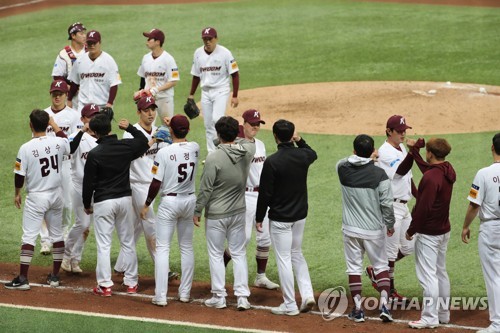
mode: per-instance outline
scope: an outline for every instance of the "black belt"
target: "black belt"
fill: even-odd
[[[174,196],[183,195],[183,193],[180,194],[176,193],[168,193],[162,196]],[[187,193],[187,195],[191,195],[195,193],[193,192],[189,193]]]
[[[259,191],[259,187],[258,186],[256,187],[246,187],[246,191],[251,192],[257,192]]]
[[[396,199],[395,197],[394,202],[402,203],[403,204],[407,204],[408,201],[406,200]]]

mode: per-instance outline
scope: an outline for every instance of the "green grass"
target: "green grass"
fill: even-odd
[[[0,321],[0,331],[12,333],[21,332],[26,332],[28,327],[36,327],[36,332],[49,332],[54,331],[54,324],[57,323],[57,327],[56,331],[69,333],[94,332],[120,333],[123,332],[176,332],[180,333],[184,332],[195,333],[221,331],[214,329],[188,326],[184,326],[135,320],[124,320],[120,318],[110,318],[94,317],[90,315],[67,314],[55,313],[44,311],[28,309],[10,308],[0,306],[0,315],[4,318],[13,318],[6,321]],[[61,321],[61,316],[65,319]],[[235,332],[233,331],[227,330],[227,332]]]
[[[82,21],[87,27],[101,31],[103,49],[112,55],[118,64],[123,81],[114,107],[118,117],[136,118],[131,97],[139,82],[136,72],[142,57],[147,51],[142,33],[156,26],[166,32],[166,48],[175,58],[180,70],[181,80],[176,88],[176,112],[180,113],[190,86],[190,68],[194,49],[201,45],[200,33],[203,26],[212,25],[219,31],[220,43],[231,50],[239,63],[241,75],[241,89],[278,85],[323,81],[410,80],[467,82],[500,85],[500,10],[493,8],[411,5],[312,0],[270,1],[257,0],[231,3],[143,6],[70,6],[0,19],[0,50],[2,81],[3,120],[0,124],[0,153],[3,159],[0,170],[0,228],[0,252],[4,262],[18,262],[21,228],[21,212],[13,207],[13,163],[19,146],[30,138],[27,116],[34,107],[46,108],[50,102],[48,91],[51,71],[57,51],[65,44],[67,26],[74,21]],[[347,286],[341,234],[341,200],[338,182],[334,169],[335,162],[351,153],[353,136],[309,135],[304,138],[318,153],[319,158],[309,171],[309,210],[303,248],[310,268],[314,288],[317,292],[339,285]],[[473,241],[467,246],[460,243],[460,231],[467,204],[468,189],[476,171],[491,162],[489,149],[492,133],[445,135],[454,147],[449,159],[458,171],[451,211],[452,233],[448,258],[453,295],[485,295],[476,246],[477,222],[472,227]],[[418,296],[422,293],[414,271],[414,259],[410,257],[397,264],[397,286],[404,295]],[[195,281],[209,281],[209,272],[203,227],[195,231],[196,270]],[[142,239],[139,245],[140,274],[153,275],[152,264]],[[86,270],[95,269],[95,240],[90,236],[81,266]],[[190,139],[199,142],[205,154],[203,125],[201,119],[193,121]],[[266,143],[269,154],[276,150],[267,124],[259,136]],[[250,281],[255,273],[254,255],[255,241],[251,242],[248,250]],[[33,259],[33,265],[50,265],[51,259],[37,253]],[[277,280],[276,265],[271,257],[267,275]],[[175,248],[172,252],[172,267],[179,270],[179,253]],[[409,118],[419,117],[413,110],[400,110]],[[375,293],[365,280],[365,289],[368,295]],[[115,238],[113,260],[117,256],[118,246]],[[383,136],[376,138],[377,147],[383,142]],[[415,179],[420,179],[419,171],[415,168]],[[228,280],[233,280],[229,271]]]

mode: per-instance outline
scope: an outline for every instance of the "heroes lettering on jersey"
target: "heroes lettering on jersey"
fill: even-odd
[[[207,67],[202,67],[201,66],[200,71],[203,72],[220,71],[222,67],[223,66],[211,66]]]
[[[252,163],[261,163],[265,161],[266,157],[265,156],[261,156],[259,157],[255,157],[252,159]]]
[[[145,77],[164,77],[166,73],[167,72],[145,72]]]
[[[70,127],[68,126],[59,126],[60,130],[62,130],[67,136],[70,129]],[[48,128],[47,126],[46,133],[48,133],[54,132],[54,130],[50,125]]]
[[[91,78],[103,78],[105,75],[105,73],[81,73],[80,75],[80,79]]]

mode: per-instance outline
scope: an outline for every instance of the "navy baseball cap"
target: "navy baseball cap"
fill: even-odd
[[[86,27],[80,22],[75,22],[68,27],[68,36],[69,34],[68,40],[72,40],[71,35],[81,31],[86,31]]]
[[[217,32],[214,28],[210,27],[209,27],[202,29],[202,38],[208,37],[209,38],[217,38]]]
[[[152,29],[151,31],[147,32],[143,32],[143,36],[147,37],[149,39],[153,39],[158,40],[163,44],[165,39],[165,35],[164,34],[161,30],[157,29]]]
[[[137,104],[137,109],[140,110],[146,110],[146,109],[151,107],[154,106],[154,108],[157,108],[157,106],[155,103],[155,99],[151,96],[145,96],[141,98]]]

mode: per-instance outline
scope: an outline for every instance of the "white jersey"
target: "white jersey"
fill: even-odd
[[[116,62],[108,53],[102,51],[101,55],[92,61],[87,53],[82,56],[75,61],[73,69],[70,74],[69,79],[80,86],[79,91],[79,103],[78,110],[82,109],[84,105],[92,103],[102,106],[108,102],[110,87],[122,84],[121,79]]]
[[[500,163],[495,163],[490,166],[482,169],[478,171],[474,179],[468,196],[468,200],[480,206],[478,215],[481,222],[492,220],[500,220],[500,207],[499,203],[500,199]]]
[[[84,169],[87,158],[89,151],[97,146],[97,139],[85,132],[82,137],[78,147],[75,152],[73,152],[71,160],[71,178],[75,189],[80,193],[82,192],[82,188],[84,173]],[[75,132],[69,137],[69,141],[72,142],[74,138],[79,132]]]
[[[161,195],[164,196],[170,193],[181,194],[191,194],[195,192],[195,182],[200,146],[195,142],[181,142],[179,143],[173,143],[169,146],[164,148],[159,151],[155,159],[152,169],[153,178],[162,182],[161,187]]]
[[[155,143],[140,157],[132,161],[130,168],[130,180],[131,184],[137,183],[142,184],[140,183],[149,185],[151,183],[153,176],[151,172],[155,158],[159,150],[169,145],[168,143],[162,143]],[[137,123],[133,125],[133,126],[142,132],[146,137],[149,142],[152,138],[152,134],[156,132],[157,128],[156,126],[152,126],[152,131],[149,133],[145,130]],[[133,138],[132,134],[125,132],[123,136],[124,139]]]
[[[62,167],[63,155],[69,155],[70,151],[69,141],[65,138],[44,136],[35,138],[24,144],[20,148],[16,159],[14,171],[15,173],[25,177],[27,193],[34,192],[46,192],[60,187],[62,183]]]
[[[230,51],[226,48],[218,44],[215,49],[211,54],[207,54],[202,46],[195,51],[191,70],[191,74],[200,78],[200,84],[201,88],[229,88],[230,86],[229,76],[238,71],[238,65]]]
[[[66,135],[68,137],[73,133],[77,132],[79,130],[79,126],[81,121],[78,112],[71,108],[67,106],[63,109],[56,113],[52,109],[50,106],[48,108],[44,109],[54,120],[58,126]],[[52,127],[49,125],[46,131],[47,136],[55,136],[55,133]]]
[[[387,175],[391,180],[391,185],[394,198],[397,199],[409,201],[412,197],[411,189],[412,171],[410,170],[407,174],[403,176],[396,174],[397,169],[406,156],[407,152],[403,144],[399,146],[401,150],[394,148],[391,144],[386,141],[378,150],[379,155],[377,165],[383,169],[384,169]]]
[[[86,52],[85,48],[81,48],[80,52],[76,52],[74,49],[69,46],[70,51],[75,58],[70,57],[66,48],[64,48],[61,50],[56,58],[52,72],[52,76],[59,76],[63,77],[67,79],[68,78],[73,66],[73,63]]]
[[[250,167],[249,174],[247,180],[247,187],[258,187],[260,182],[260,178],[262,171],[263,165],[266,158],[266,152],[264,143],[260,140],[254,137],[255,143],[256,151],[254,156],[251,162]]]
[[[180,78],[178,68],[174,58],[167,52],[165,51],[157,58],[153,58],[151,51],[143,57],[142,61],[137,73],[141,77],[145,78],[146,83],[145,88],[149,89],[153,87],[159,87],[168,82],[179,81]],[[174,88],[172,88],[158,92],[156,99],[174,96]]]

